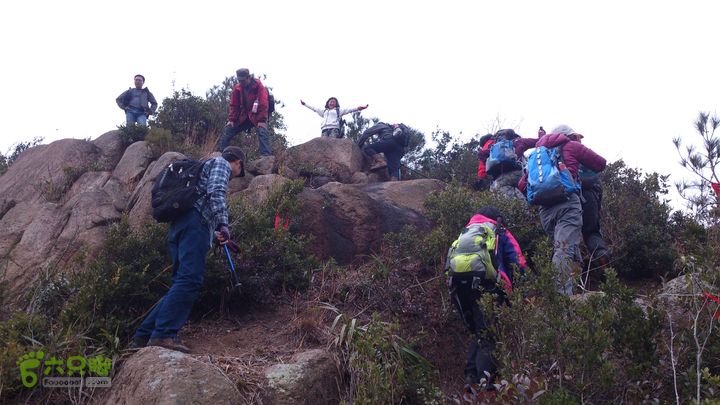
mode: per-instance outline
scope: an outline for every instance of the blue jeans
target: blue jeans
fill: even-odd
[[[144,111],[131,107],[126,110],[126,126],[128,127],[136,123],[141,126],[147,126],[147,116]]]
[[[378,153],[384,153],[386,159],[388,172],[390,176],[394,176],[400,179],[400,170],[401,160],[404,154],[404,148],[398,144],[391,138],[389,139],[381,139],[381,140],[366,146],[363,149],[366,155],[373,156]]]
[[[241,132],[246,132],[254,127],[252,123],[248,119],[242,123],[238,124],[237,123],[232,127],[225,127],[218,143],[217,151],[222,152],[229,144],[234,137]],[[267,128],[257,126],[256,129],[258,136],[260,152],[261,156],[271,156],[272,154],[269,141],[269,133]]]
[[[205,258],[210,246],[210,231],[207,225],[202,221],[200,213],[196,209],[192,209],[171,224],[168,236],[168,244],[173,263],[172,285],[170,289],[147,316],[138,329],[134,336],[138,338],[162,338],[175,337],[188,318],[203,282]]]

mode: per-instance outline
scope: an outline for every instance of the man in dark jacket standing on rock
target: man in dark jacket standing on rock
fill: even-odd
[[[231,95],[228,120],[217,145],[217,151],[222,151],[238,133],[256,128],[259,141],[260,155],[265,156],[272,156],[269,140],[268,124],[269,116],[269,97],[268,92],[259,79],[254,78],[246,68],[241,68],[236,71],[238,82],[233,88]]]
[[[173,263],[173,282],[171,288],[152,310],[135,333],[130,348],[134,349],[146,346],[158,346],[187,353],[191,350],[179,340],[177,334],[189,317],[193,304],[199,293],[204,277],[205,257],[214,236],[221,245],[230,242],[230,231],[228,227],[228,212],[226,204],[226,196],[228,181],[235,176],[244,176],[244,153],[239,147],[231,146],[223,150],[222,155],[208,160],[203,167],[198,185],[203,194],[194,204],[194,208],[189,210],[171,223],[168,236],[168,245]]]
[[[126,114],[126,126],[128,127],[137,123],[139,126],[147,126],[147,120],[150,115],[154,114],[157,108],[157,101],[147,87],[143,88],[145,77],[139,74],[134,76],[134,82],[135,88],[131,88],[124,92],[116,98],[116,103]]]
[[[541,221],[544,231],[553,239],[554,251],[552,261],[559,274],[558,288],[561,293],[568,295],[573,295],[575,270],[579,270],[579,266],[582,261],[579,248],[582,238],[583,212],[579,193],[571,193],[566,201],[548,206],[541,205],[539,211]],[[569,139],[575,132],[572,128],[566,125],[557,126],[549,135],[542,136],[537,142],[536,147],[544,146],[548,148],[562,147],[561,151],[562,161],[569,171],[573,179],[578,183],[580,164],[597,173],[605,169],[606,165],[605,159],[579,142]],[[524,176],[520,181],[519,188],[524,191],[526,187]]]

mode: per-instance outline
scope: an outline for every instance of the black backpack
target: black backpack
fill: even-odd
[[[270,92],[268,89],[268,120],[269,120],[271,115],[275,110],[275,102],[274,97]]]
[[[193,208],[195,202],[205,193],[198,188],[198,184],[205,161],[199,161],[191,159],[182,159],[169,164],[156,178],[151,193],[152,216],[159,222],[171,222],[177,219],[184,213]]]

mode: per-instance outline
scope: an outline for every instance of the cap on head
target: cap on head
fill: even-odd
[[[511,140],[515,138],[518,138],[520,136],[512,129],[500,129],[496,134],[497,137],[502,137],[506,139]]]
[[[249,69],[245,68],[241,68],[236,71],[236,73],[237,79],[241,81],[249,77],[250,75]]]
[[[244,167],[245,155],[241,148],[236,146],[229,146],[224,149],[222,153],[222,157],[229,162],[238,161],[238,160],[242,162],[241,169],[239,177],[245,177]]]
[[[479,209],[478,213],[490,219],[497,221],[499,217],[503,216],[502,215],[500,211],[496,208],[493,206],[488,205],[483,207]]]
[[[144,76],[140,74],[136,74],[134,77],[134,79],[140,77],[144,84],[145,81],[145,77]]]
[[[559,134],[570,135],[574,133],[575,132],[572,128],[567,125],[562,124],[558,126],[551,131],[551,134]]]

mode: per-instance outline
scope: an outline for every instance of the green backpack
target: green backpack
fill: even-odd
[[[451,277],[460,275],[476,277],[481,277],[487,280],[497,280],[498,275],[493,260],[496,241],[495,224],[489,223],[476,223],[464,228],[458,239],[453,242],[449,250],[446,262],[446,269],[447,275]]]

